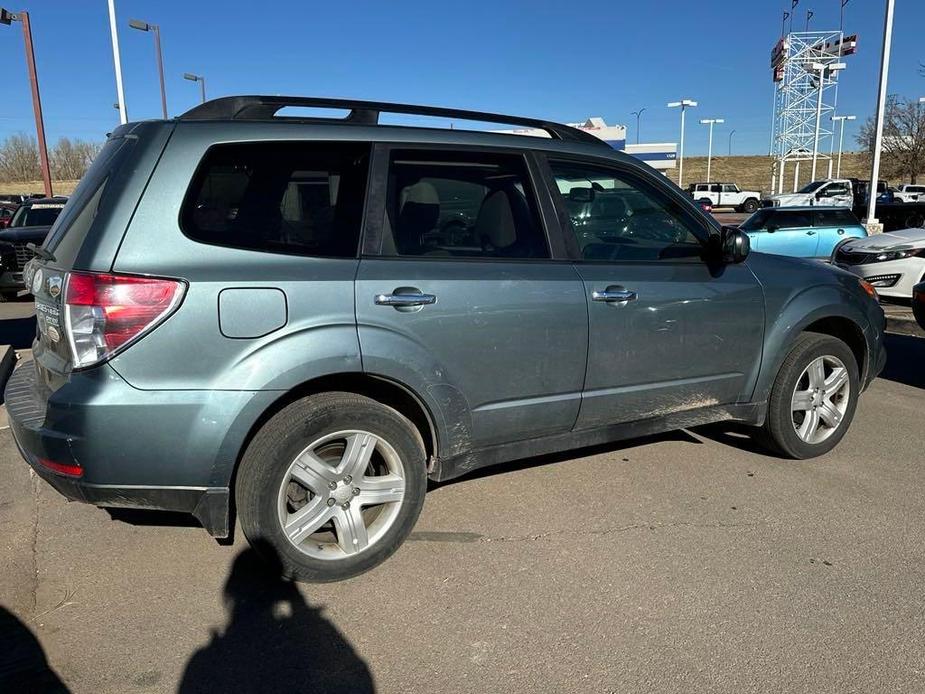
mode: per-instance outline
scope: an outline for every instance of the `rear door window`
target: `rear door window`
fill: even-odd
[[[268,252],[326,257],[356,258],[363,211],[370,150],[369,144],[346,142],[262,142],[216,145],[208,151],[188,191],[181,212],[181,227],[187,236],[203,243]]]
[[[524,157],[517,154],[465,151],[437,151],[410,150],[393,152],[391,157],[385,227],[392,232],[383,234],[381,253],[387,256],[426,256],[452,258],[544,259],[551,256],[539,217]]]

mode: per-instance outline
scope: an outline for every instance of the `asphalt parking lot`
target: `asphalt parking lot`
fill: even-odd
[[[489,692],[493,691],[596,692],[853,692],[925,690],[925,531],[925,486],[922,421],[925,398],[925,339],[892,334],[888,369],[863,397],[853,426],[840,447],[822,459],[794,463],[766,456],[735,428],[713,427],[510,464],[433,489],[411,540],[381,568],[345,583],[295,586],[261,571],[240,535],[233,544],[218,544],[184,517],[138,512],[113,512],[65,502],[21,462],[7,429],[0,430],[0,592],[0,651],[48,667],[46,683],[60,682],[74,692],[267,691]],[[0,305],[0,341],[27,348],[31,331],[30,305],[20,303]]]

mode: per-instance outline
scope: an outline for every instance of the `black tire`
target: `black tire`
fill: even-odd
[[[308,582],[325,582],[338,581],[363,573],[383,562],[400,546],[412,529],[422,509],[427,485],[425,451],[420,434],[411,422],[397,411],[369,398],[349,393],[331,392],[311,396],[290,404],[266,422],[249,444],[242,459],[237,477],[235,495],[239,523],[248,540],[258,552],[276,551],[285,577]],[[327,559],[312,557],[295,546],[282,530],[277,504],[283,479],[296,457],[312,443],[327,434],[356,429],[366,431],[387,442],[399,457],[404,471],[405,489],[397,515],[380,538],[361,551],[341,558]]]
[[[742,210],[746,213],[751,214],[755,212],[758,208],[759,204],[757,200],[753,198],[749,198],[744,202],[742,206]]]
[[[793,459],[808,459],[824,454],[836,446],[849,428],[856,409],[859,390],[859,375],[857,362],[851,349],[839,339],[826,335],[810,332],[799,335],[780,368],[771,390],[766,421],[758,436],[762,443],[781,456]],[[849,390],[846,409],[841,421],[828,437],[819,443],[811,444],[801,439],[796,432],[791,407],[791,400],[798,381],[809,364],[820,356],[834,356],[844,364],[849,377]]]

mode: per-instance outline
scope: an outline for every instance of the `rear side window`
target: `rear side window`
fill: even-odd
[[[846,208],[840,208],[829,210],[818,210],[815,212],[816,218],[816,226],[821,227],[838,227],[859,225],[859,222],[852,212]]]
[[[520,155],[479,152],[460,152],[411,150],[393,152],[390,166],[386,221],[391,234],[384,233],[382,255],[522,259],[549,258],[549,250],[537,213],[524,158]]]
[[[269,252],[314,256],[351,258],[357,255],[369,161],[369,145],[361,143],[293,142],[262,142],[213,146],[206,154],[188,192],[181,211],[181,227],[188,237],[204,243]]]
[[[16,227],[43,226],[51,226],[55,221],[62,211],[64,207],[64,203],[38,203],[31,205],[23,205],[18,209],[13,218],[11,226]]]

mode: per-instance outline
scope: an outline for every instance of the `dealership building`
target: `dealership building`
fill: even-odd
[[[591,117],[582,122],[567,124],[573,127],[589,133],[601,139],[615,149],[631,155],[641,160],[660,171],[667,171],[676,167],[676,155],[677,147],[676,143],[660,143],[626,144],[626,125],[607,125],[602,117]],[[538,129],[512,129],[498,132],[549,137],[547,132]]]

